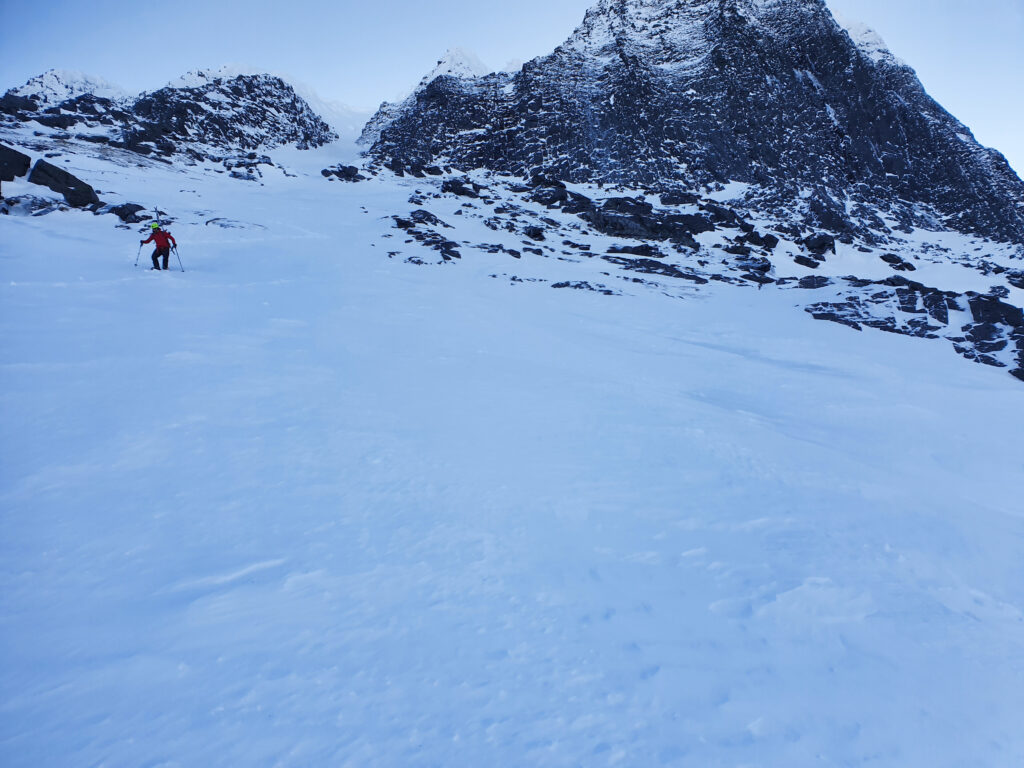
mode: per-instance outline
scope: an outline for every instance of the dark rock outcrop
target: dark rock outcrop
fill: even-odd
[[[12,181],[25,175],[29,170],[31,163],[31,158],[24,154],[10,147],[0,144],[0,184],[5,181]]]
[[[320,172],[325,178],[329,178],[333,177],[346,182],[356,182],[366,180],[366,177],[361,174],[358,167],[354,166],[349,166],[339,165],[334,167],[324,169]]]
[[[62,195],[67,203],[74,207],[84,207],[101,202],[94,189],[88,184],[62,169],[44,160],[39,160],[33,167],[28,179],[30,183],[44,186]]]
[[[116,215],[122,222],[127,224],[138,223],[146,219],[138,215],[145,210],[144,206],[132,203],[127,203],[116,206],[111,206],[105,211]]]
[[[917,225],[951,228],[1014,243],[1024,243],[1024,185],[1000,154],[979,145],[967,129],[927,95],[913,71],[882,48],[853,37],[834,21],[823,0],[599,0],[572,36],[551,54],[529,62],[519,71],[476,78],[442,75],[423,85],[403,105],[386,105],[372,122],[373,154],[384,161],[423,165],[441,158],[461,168],[485,168],[526,178],[536,173],[569,181],[628,185],[662,193],[662,200],[681,200],[696,187],[730,181],[747,183],[746,204],[846,239],[884,237],[881,211],[904,228]],[[623,222],[644,212],[615,212]]]
[[[53,94],[38,97],[8,92],[0,102],[0,115],[9,120],[34,121],[53,129],[68,130],[75,129],[80,140],[133,150],[141,154],[157,156],[183,153],[195,159],[218,157],[217,150],[238,152],[292,145],[302,149],[320,146],[336,139],[337,135],[286,82],[271,75],[222,76],[215,74],[200,73],[190,77],[189,85],[169,86],[133,99],[127,97],[115,100],[90,93],[81,93],[53,104]]]
[[[133,122],[126,131],[125,141],[129,148],[149,141],[159,149],[162,143],[195,142],[216,146],[227,146],[249,150],[293,144],[301,149],[320,146],[337,138],[328,125],[280,78],[268,75],[243,75],[231,78],[214,77],[201,85],[181,88],[169,87],[142,96],[132,106]]]

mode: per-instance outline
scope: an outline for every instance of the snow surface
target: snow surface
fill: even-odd
[[[532,282],[602,268],[525,255],[519,261],[466,248],[460,262],[414,266],[405,257],[436,258],[391,225],[430,180],[380,178],[354,185],[324,181],[318,169],[354,159],[354,148],[334,146],[315,151],[275,150],[261,185],[137,158],[131,164],[74,154],[60,163],[103,189],[105,201],[138,200],[168,211],[186,273],[133,268],[140,231],[82,211],[0,218],[0,523],[0,764],[7,766],[651,766],[1010,766],[1024,764],[1024,388],[1004,372],[964,362],[942,344],[811,321],[788,290],[710,285],[673,294],[638,285],[611,297]],[[460,240],[478,237],[471,224],[430,202]],[[25,182],[4,183],[5,195],[29,192]]]

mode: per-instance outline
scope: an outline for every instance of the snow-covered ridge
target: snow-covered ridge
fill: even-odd
[[[448,50],[430,71],[423,77],[412,91],[395,102],[383,102],[376,112],[363,122],[358,144],[371,146],[396,116],[413,107],[416,95],[439,77],[452,77],[459,80],[472,81],[492,73],[494,70],[483,63],[475,53],[463,48],[456,47]],[[510,62],[508,66],[514,66],[516,62]]]
[[[654,0],[601,0],[587,12],[582,23],[563,46],[565,50],[599,58],[612,57],[616,48],[628,44],[630,48],[662,61],[683,65],[701,59],[708,50],[710,37],[705,28],[714,17],[718,0],[695,0],[691,2],[672,4]]]
[[[874,62],[900,66],[905,66],[904,62],[892,54],[884,40],[875,30],[863,23],[847,18],[837,11],[832,11],[833,17],[840,27],[846,31],[855,45],[860,51]]]
[[[866,27],[834,18],[824,0],[597,0],[573,34],[550,54],[533,59],[516,74],[432,80],[450,99],[411,98],[383,106],[365,127],[361,140],[381,159],[411,166],[445,164],[529,176],[539,173],[564,181],[618,183],[669,191],[732,181],[755,182],[780,212],[804,211],[803,224],[861,236],[874,243],[887,232],[879,217],[851,224],[849,195],[860,195],[856,202],[873,208],[881,198],[902,210],[901,218],[919,220],[914,203],[932,206],[960,229],[1018,243],[1024,222],[1019,213],[1024,187],[1008,166],[967,138],[969,132],[931,98],[909,68],[902,67],[878,35]],[[821,192],[809,208],[797,196],[797,181]],[[844,149],[836,149],[836,135],[850,137]],[[885,78],[886,70],[899,68],[901,78]],[[795,121],[806,127],[796,133],[785,128]],[[937,175],[936,157],[945,168]]]
[[[182,152],[198,157],[208,154],[217,157],[236,150],[252,151],[290,145],[303,149],[327,144],[340,136],[355,137],[366,116],[341,104],[325,102],[308,87],[295,88],[285,76],[267,73],[253,67],[233,65],[216,69],[191,71],[162,88],[133,95],[102,80],[78,73],[50,71],[7,93],[0,117],[6,123],[31,122],[51,130],[89,135],[91,142],[148,154],[154,152],[167,156]]]
[[[121,87],[99,78],[78,71],[51,69],[27,81],[24,85],[10,89],[9,93],[17,96],[34,98],[42,106],[54,106],[66,100],[85,94],[90,94],[115,101],[127,100],[132,96]]]
[[[463,79],[474,79],[485,76],[494,71],[483,63],[475,53],[463,48],[456,47],[448,50],[435,66],[420,82],[418,87],[422,87],[428,84],[438,77],[447,76]]]
[[[356,109],[342,102],[323,98],[314,88],[285,73],[279,72],[271,72],[255,66],[243,64],[229,64],[216,69],[204,69],[189,71],[184,75],[169,82],[166,87],[173,88],[200,88],[213,85],[219,80],[229,80],[239,77],[251,77],[262,76],[275,77],[290,85],[295,92],[309,107],[312,111],[326,122],[343,138],[356,137],[371,114]]]
[[[191,70],[180,77],[174,79],[167,83],[166,87],[175,88],[196,88],[210,85],[219,80],[231,79],[241,76],[251,76],[271,74],[264,69],[248,65],[238,64],[230,64],[214,69]]]

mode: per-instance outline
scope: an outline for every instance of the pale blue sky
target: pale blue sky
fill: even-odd
[[[240,63],[286,74],[313,87],[321,95],[368,111],[407,92],[449,47],[467,47],[492,67],[548,53],[570,34],[594,0],[289,0],[252,0],[244,3],[191,0],[131,4],[118,0],[0,0],[0,93],[49,68],[81,70],[135,91],[157,88],[188,70]],[[831,7],[878,30],[895,54],[915,68],[929,93],[973,130],[980,141],[1005,153],[1018,172],[1024,173],[1024,0],[931,0],[923,4],[898,0],[828,0]]]

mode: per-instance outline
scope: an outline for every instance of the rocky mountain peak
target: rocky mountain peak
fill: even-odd
[[[162,89],[132,97],[104,81],[79,74],[52,70],[7,93],[0,101],[0,121],[12,123],[36,123],[57,132],[74,132],[88,142],[130,149],[145,154],[155,153],[169,155],[181,152],[196,157],[293,145],[302,148],[320,146],[336,139],[337,135],[297,92],[279,76],[257,73],[240,73],[234,68],[191,72]]]
[[[302,148],[324,145],[338,137],[330,128],[289,85],[279,77],[266,74],[248,74],[225,76],[207,73],[194,74],[187,82],[196,84],[183,87],[168,87],[141,96],[132,107],[139,121],[131,129],[130,138],[134,142],[185,141],[250,150],[292,144]]]
[[[129,99],[130,95],[122,88],[99,78],[76,71],[51,69],[28,80],[24,85],[11,89],[7,93],[13,96],[33,99],[40,108],[56,106],[65,101],[87,94],[115,101]]]
[[[804,227],[825,228],[842,237],[880,243],[891,225],[948,228],[1024,244],[1024,185],[999,153],[978,146],[970,131],[927,95],[913,71],[892,56],[878,37],[857,25],[839,26],[822,0],[599,0],[568,40],[549,55],[530,61],[516,74],[498,73],[475,79],[442,78],[421,89],[401,105],[385,105],[364,134],[376,155],[390,164],[432,164],[440,158],[464,168],[481,168],[528,177],[538,173],[568,181],[625,185],[657,192],[677,192],[732,182],[746,184],[750,208]]]
[[[861,22],[849,19],[837,12],[833,12],[834,19],[847,33],[859,51],[878,64],[887,64],[893,66],[906,66],[903,61],[894,56],[887,46],[883,38],[872,28]]]
[[[491,71],[473,52],[463,48],[456,47],[448,50],[437,63],[433,70],[421,80],[418,87],[423,87],[438,77],[447,76],[463,79],[473,79],[485,76]]]

